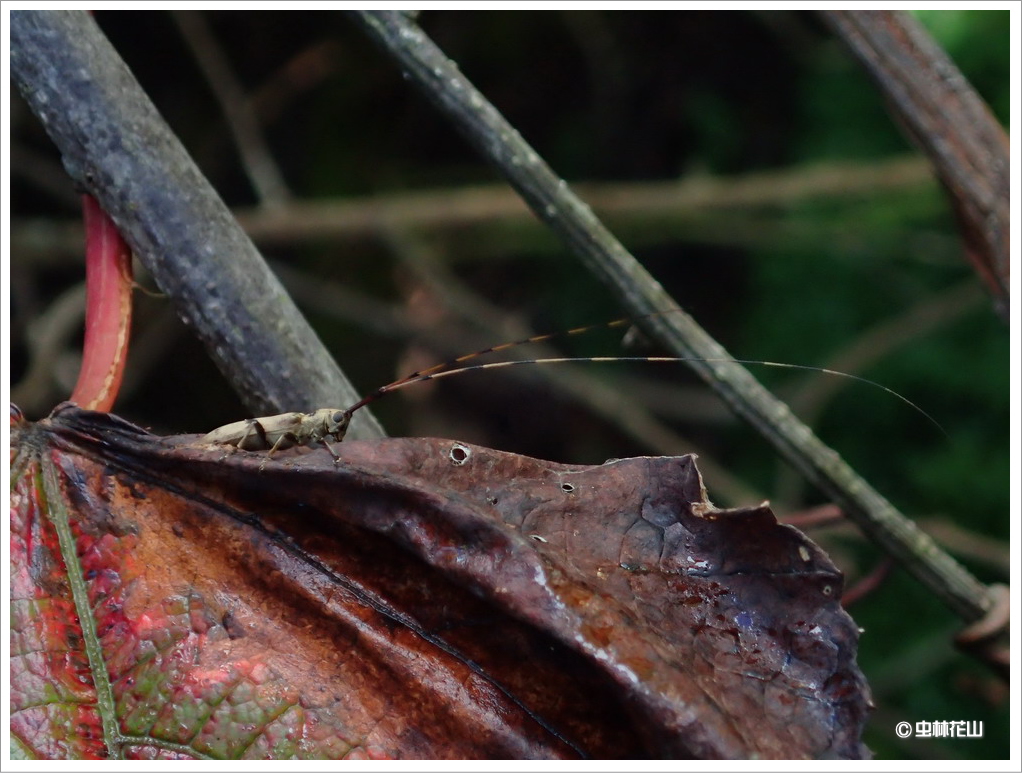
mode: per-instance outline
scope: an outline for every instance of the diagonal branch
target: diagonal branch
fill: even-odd
[[[1008,137],[987,105],[949,57],[914,18],[904,11],[834,11],[821,11],[823,17],[842,38],[888,99],[889,109],[906,132],[929,157],[937,175],[947,189],[962,229],[967,256],[990,293],[997,311],[1007,322],[1010,302],[1009,273],[1009,188],[1010,178]]]
[[[255,414],[350,404],[359,397],[230,213],[89,15],[83,12],[31,11],[11,12],[11,71],[17,85],[61,152],[70,177],[99,201],[132,249],[204,344],[219,367]],[[384,433],[370,416],[361,412],[353,424],[353,437],[380,437]]]
[[[443,112],[482,155],[495,165],[536,214],[599,277],[615,292],[630,314],[637,317],[678,305],[605,227],[508,122],[413,21],[398,12],[368,11],[354,14],[363,28],[401,67],[405,75]],[[906,567],[958,615],[969,622],[982,618],[995,600],[983,585],[856,473],[833,451],[792,415],[787,406],[767,391],[688,315],[679,313],[647,318],[642,326],[677,356],[704,358],[691,366],[740,414],[767,438],[781,455],[843,508],[869,536]]]

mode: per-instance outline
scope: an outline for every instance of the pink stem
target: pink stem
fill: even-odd
[[[121,384],[128,350],[131,316],[133,283],[130,250],[113,223],[92,196],[87,194],[82,197],[86,236],[86,263],[87,299],[82,368],[70,400],[85,408],[108,412],[114,404]]]

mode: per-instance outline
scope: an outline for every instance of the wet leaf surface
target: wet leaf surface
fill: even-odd
[[[341,443],[339,464],[323,449],[295,448],[273,456],[197,445],[195,436],[158,438],[110,415],[61,406],[48,420],[17,429],[12,504],[12,732],[26,753],[41,757],[230,758],[427,758],[860,757],[867,753],[859,740],[869,707],[868,688],[854,661],[858,628],[840,607],[841,577],[827,557],[794,528],[778,525],[767,508],[719,511],[708,504],[692,457],[625,459],[594,467],[556,464],[440,439],[401,439]]]

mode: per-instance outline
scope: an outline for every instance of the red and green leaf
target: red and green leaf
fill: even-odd
[[[868,689],[854,661],[858,629],[840,606],[841,576],[815,544],[762,508],[719,512],[707,502],[692,457],[628,459],[597,467],[561,465],[448,441],[411,439],[342,443],[339,464],[323,449],[295,448],[273,456],[198,445],[194,436],[157,438],[117,418],[64,405],[45,421],[17,427],[12,519],[15,627],[12,668],[12,733],[25,752],[39,757],[228,758],[423,758],[858,757],[866,753],[859,739],[869,707]]]

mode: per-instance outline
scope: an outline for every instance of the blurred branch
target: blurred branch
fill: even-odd
[[[560,19],[572,40],[582,55],[587,69],[586,87],[591,93],[592,112],[589,122],[591,132],[597,133],[599,146],[611,147],[609,140],[617,135],[623,124],[630,120],[631,113],[626,100],[627,66],[611,15],[602,10],[586,10],[576,7],[560,12]]]
[[[830,163],[729,177],[690,175],[678,181],[603,183],[582,183],[576,186],[597,213],[605,218],[634,227],[685,220],[684,228],[712,241],[710,230],[717,229],[717,241],[733,241],[738,221],[747,210],[781,210],[803,201],[845,200],[892,191],[914,190],[933,183],[926,161],[916,157],[903,157],[877,163]],[[240,208],[233,211],[238,221],[253,240],[261,245],[285,245],[358,238],[376,238],[386,226],[417,231],[449,229],[498,224],[509,227],[538,226],[534,216],[514,192],[502,184],[388,193],[364,198],[291,200],[274,209]],[[63,222],[37,226],[36,220],[12,222],[12,242],[30,251],[79,251],[82,237],[79,223]],[[701,225],[711,210],[726,219],[726,224]],[[754,223],[758,235],[764,230],[762,217]]]
[[[782,522],[803,530],[831,525],[844,522],[845,516],[839,507],[833,504],[826,504],[778,517]]]
[[[764,500],[762,494],[730,472],[694,442],[674,432],[656,419],[641,402],[625,398],[622,391],[593,379],[584,369],[566,364],[533,369],[533,375],[549,382],[626,435],[642,445],[662,455],[693,453],[699,456],[699,464],[711,495],[733,506],[755,504]],[[505,314],[469,289],[428,252],[425,246],[408,234],[394,231],[388,241],[407,266],[435,294],[445,299],[447,308],[458,309],[465,322],[483,328],[490,337],[489,345],[498,340],[522,340],[536,334],[521,324],[510,327],[504,324]],[[564,356],[555,349],[535,343],[530,350],[529,358],[546,358]]]
[[[303,48],[272,73],[268,79],[255,89],[248,98],[250,109],[262,125],[271,124],[283,115],[290,105],[304,94],[314,89],[335,72],[342,47],[336,39],[326,38]]]
[[[205,179],[89,15],[83,12],[26,11],[11,12],[11,68],[15,83],[62,153],[65,168],[78,185],[95,196],[163,291],[173,299],[182,318],[195,330],[216,362],[255,415],[354,403],[358,396],[214,190]],[[379,437],[383,432],[367,413],[360,412],[352,426],[353,437]]]
[[[171,10],[171,16],[207,80],[219,104],[238,149],[244,168],[263,206],[279,206],[292,196],[272,155],[255,114],[240,84],[229,66],[226,56],[218,44],[202,13],[198,11]]]
[[[418,333],[403,314],[393,304],[379,300],[345,285],[301,270],[280,261],[271,261],[270,265],[297,303],[308,310],[350,323],[369,330],[378,335],[394,338],[406,339],[415,337]]]
[[[961,649],[991,665],[1007,680],[1010,673],[1010,621],[1011,607],[1009,586],[1000,584],[990,585],[990,592],[994,599],[992,606],[982,618],[970,624],[955,637],[955,643]]]
[[[640,375],[630,371],[615,375],[614,382],[615,389],[629,395],[631,400],[642,405],[655,415],[668,420],[718,427],[734,426],[738,420],[734,413],[726,407],[714,393],[705,386],[676,384],[648,375]]]
[[[73,211],[80,210],[81,197],[75,191],[72,183],[58,162],[16,141],[11,141],[10,153],[11,173],[29,183],[37,190],[46,194],[63,208]],[[79,252],[84,239],[84,231],[78,218],[75,222],[81,231],[77,236],[76,244]]]
[[[841,599],[842,606],[847,608],[857,603],[876,590],[886,578],[895,564],[890,557],[883,557],[870,572],[861,578],[851,587],[845,590]]]
[[[398,13],[379,11],[355,13],[362,27],[401,67],[406,77],[457,127],[483,156],[496,166],[534,211],[596,275],[602,278],[634,317],[678,306],[581,201],[417,25]],[[780,453],[837,502],[856,523],[968,623],[982,618],[996,601],[990,591],[896,509],[793,416],[784,404],[771,395],[689,316],[681,313],[647,318],[643,328],[678,356],[703,358],[691,365],[729,404],[769,439]]]
[[[909,343],[919,339],[975,310],[982,308],[985,295],[973,276],[965,281],[939,293],[934,294],[894,317],[868,329],[821,365],[829,370],[849,374],[860,374]],[[658,415],[708,423],[723,423],[726,419],[723,406],[707,394],[636,378],[622,379],[629,394],[640,396],[640,402]],[[851,380],[821,372],[808,374],[796,390],[783,389],[791,408],[807,425],[814,426],[830,401],[842,390],[852,385]],[[798,502],[805,480],[786,464],[781,464],[772,500],[776,504]]]
[[[33,320],[27,332],[27,341],[29,354],[27,371],[21,380],[11,385],[11,401],[19,406],[26,415],[41,415],[54,405],[56,394],[56,380],[54,368],[61,354],[81,331],[84,323],[86,295],[86,284],[82,282],[67,289],[50,304],[45,311]]]
[[[249,113],[264,135],[302,95],[312,90],[336,70],[339,42],[333,39],[326,39],[305,48],[286,61],[263,82],[253,87],[245,96],[245,111]],[[217,173],[227,168],[233,159],[232,145],[236,145],[231,125],[225,122],[214,122],[205,137],[193,151],[194,158],[210,179],[216,179]],[[284,197],[274,202],[274,206],[284,205],[293,199]],[[289,196],[294,196],[291,191],[283,191]],[[266,211],[265,205],[257,211]]]
[[[1008,581],[1011,573],[1011,556],[1008,543],[965,529],[944,516],[919,519],[919,526],[950,552],[959,557],[979,564],[996,575],[999,581]],[[842,511],[834,505],[828,504],[785,515],[779,514],[780,521],[805,531],[812,530],[815,539],[822,542],[829,541],[834,537],[851,538],[861,538],[861,534],[845,517]]]
[[[823,366],[830,370],[851,374],[859,374],[904,346],[955,320],[980,306],[984,296],[974,277],[927,298],[894,317],[871,327],[831,357]],[[849,379],[837,378],[821,372],[808,376],[802,387],[792,394],[788,402],[794,412],[810,425],[814,425],[830,400],[842,389],[846,388],[852,383]],[[793,502],[800,496],[800,481],[786,465],[779,472],[775,495],[780,501]]]
[[[1009,138],[989,108],[952,61],[918,21],[904,11],[822,11],[823,17],[845,42],[878,84],[897,121],[930,159],[938,176],[949,192],[963,231],[966,253],[993,298],[995,308],[1007,323],[1010,305]]]
[[[415,325],[392,305],[279,263],[272,264],[291,295],[302,307],[370,329],[377,335],[423,342],[442,357],[453,357],[488,346],[499,340],[523,339],[534,334],[522,325],[507,326],[503,313],[472,292],[430,255],[427,247],[411,235],[393,232],[387,241],[409,269],[435,293],[445,298],[447,307],[458,310],[464,324],[457,326],[454,332],[436,332],[428,326]],[[552,384],[634,440],[661,454],[696,453],[710,492],[721,502],[736,505],[762,501],[763,495],[740,480],[689,440],[671,431],[646,410],[643,401],[621,400],[623,390],[596,382],[583,370],[562,365],[557,367],[530,369],[509,369],[508,378],[540,378]],[[529,357],[561,356],[555,349],[533,345]],[[486,337],[465,334],[470,327],[480,328]]]
[[[973,278],[930,296],[894,317],[869,328],[830,358],[824,365],[828,369],[853,374],[860,373],[907,344],[920,338],[976,309],[983,296],[981,290]],[[831,377],[818,373],[810,376],[805,384],[790,400],[792,407],[809,423],[813,423],[836,392],[849,385],[849,380]]]
[[[577,186],[591,206],[605,217],[650,220],[672,218],[701,209],[772,208],[823,197],[847,198],[889,190],[901,190],[930,184],[931,177],[923,161],[912,156],[876,164],[830,164],[732,177],[690,176],[682,180],[633,183],[590,183]],[[383,226],[414,230],[464,227],[499,222],[510,225],[536,220],[517,195],[503,184],[380,195],[370,198],[295,202],[272,212],[237,210],[238,219],[253,239],[262,243],[290,243],[306,240],[378,236]]]
[[[187,331],[181,324],[170,304],[161,304],[153,311],[138,314],[132,333],[132,352],[127,365],[121,389],[120,398],[125,403],[141,390],[151,386],[152,382],[147,380],[179,339],[187,335]],[[141,299],[136,298],[136,304]]]
[[[957,555],[979,563],[996,572],[1003,581],[1008,581],[1011,574],[1011,553],[1007,543],[968,530],[945,518],[933,518],[921,521],[922,527],[936,539]]]

